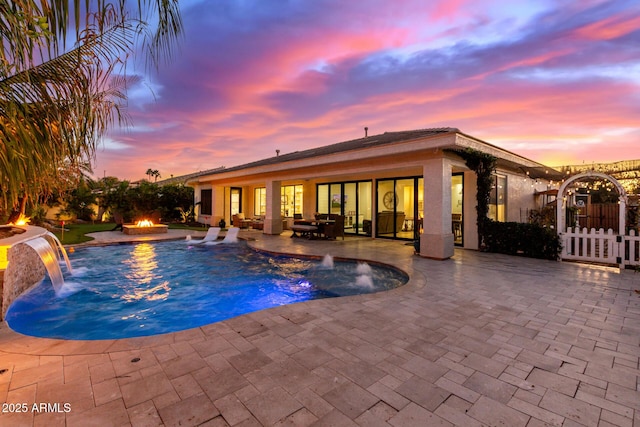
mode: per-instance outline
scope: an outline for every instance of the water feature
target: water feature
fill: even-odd
[[[54,250],[54,254],[55,253],[59,262],[61,261],[60,255],[65,263],[69,273],[73,274],[73,270],[67,253],[64,247],[57,237],[51,232],[47,232],[43,237],[47,240]]]
[[[370,265],[365,262],[359,262],[357,263],[356,272],[360,275],[370,275],[372,274],[372,270]]]
[[[370,265],[364,262],[358,262],[356,268],[357,277],[355,282],[356,286],[366,289],[374,289],[373,274],[373,270]]]
[[[62,271],[60,267],[61,253],[66,263],[69,273],[72,273],[71,264],[65,249],[54,234],[48,232],[43,235],[25,241],[24,243],[34,249],[42,261],[49,276],[52,285],[56,293],[60,291],[64,284],[64,279]]]
[[[333,258],[330,254],[326,254],[323,258],[322,262],[321,263],[321,267],[328,269],[333,269],[334,267],[334,262]]]
[[[79,248],[70,256],[74,265],[74,274],[65,273],[65,283],[55,293],[49,279],[18,298],[9,308],[6,319],[11,328],[26,335],[68,339],[110,339],[161,334],[200,326],[266,308],[309,300],[383,291],[400,286],[408,280],[406,274],[394,269],[375,265],[371,266],[370,283],[358,284],[358,267],[354,261],[334,261],[332,257],[321,259],[301,259],[287,256],[276,256],[252,250],[242,241],[235,245],[204,246],[204,245],[186,246],[182,241]],[[326,268],[326,260],[331,259],[332,269]]]

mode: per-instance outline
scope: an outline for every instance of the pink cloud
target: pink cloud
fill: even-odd
[[[616,160],[640,155],[634,147],[640,146],[638,123],[640,87],[630,76],[616,76],[614,67],[640,67],[636,47],[639,43],[638,14],[630,1],[589,5],[585,3],[571,9],[558,6],[527,17],[518,26],[509,24],[509,15],[493,16],[494,2],[389,2],[377,0],[361,3],[329,1],[294,3],[274,9],[269,2],[255,4],[252,10],[243,10],[241,2],[204,3],[184,15],[187,31],[184,47],[177,60],[154,77],[157,102],[132,105],[131,113],[135,126],[129,133],[115,133],[114,138],[130,149],[98,151],[97,176],[106,168],[111,175],[139,179],[150,166],[168,177],[223,165],[233,166],[273,155],[276,149],[288,152],[360,137],[366,125],[370,133],[447,125],[538,160],[573,156],[608,155]],[[499,36],[506,24],[511,30],[504,36]],[[603,146],[617,149],[599,151]]]
[[[640,26],[640,14],[630,15],[627,13],[621,13],[599,21],[591,23],[580,28],[576,29],[575,33],[579,36],[587,39],[596,40],[609,40],[621,37],[637,31]]]

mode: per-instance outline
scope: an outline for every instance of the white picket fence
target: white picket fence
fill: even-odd
[[[612,229],[605,230],[601,228],[599,230],[575,227],[574,229],[568,228],[566,232],[562,234],[562,253],[561,258],[564,260],[574,260],[618,265],[622,268],[627,265],[636,266],[640,266],[640,236],[636,235],[635,231],[631,230],[628,235],[615,235]]]

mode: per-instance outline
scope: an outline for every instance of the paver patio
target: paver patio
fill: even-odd
[[[602,267],[544,261],[458,250],[452,260],[436,261],[413,256],[413,248],[394,241],[347,238],[343,241],[321,242],[243,232],[254,247],[280,252],[351,257],[392,264],[409,273],[410,283],[396,290],[377,294],[319,300],[269,309],[187,331],[146,338],[99,341],[67,341],[26,337],[13,332],[4,324],[0,328],[0,402],[4,402],[0,419],[1,426],[156,426],[255,426],[259,425],[324,426],[483,426],[640,426],[640,274]],[[26,403],[26,412],[19,413],[13,404]]]

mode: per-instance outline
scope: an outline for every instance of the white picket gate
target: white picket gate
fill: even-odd
[[[635,231],[631,230],[628,235],[615,235],[612,229],[605,230],[601,228],[599,230],[575,227],[574,229],[568,228],[566,232],[561,235],[562,239],[562,251],[561,258],[564,260],[572,260],[592,262],[607,264],[614,264],[623,268],[627,265],[636,266],[640,266],[640,236],[636,235]]]
[[[630,234],[626,236],[623,236],[624,240],[622,243],[624,248],[624,253],[623,264],[625,265],[640,266],[640,235],[636,235],[635,230],[630,230]]]

